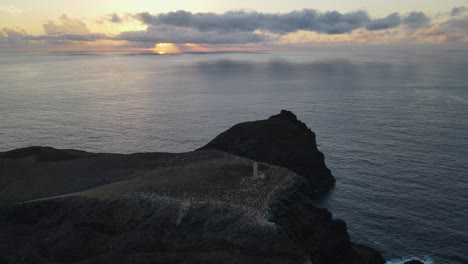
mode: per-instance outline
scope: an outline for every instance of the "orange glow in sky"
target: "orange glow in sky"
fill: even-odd
[[[170,43],[157,43],[154,48],[154,52],[161,55],[176,54],[181,52],[179,48],[174,44]]]
[[[122,50],[143,50],[163,55],[190,52],[242,51],[275,49],[274,45],[287,46],[321,43],[369,43],[373,44],[400,43],[439,43],[448,42],[466,44],[468,36],[465,24],[468,19],[468,0],[395,0],[390,3],[386,0],[335,0],[321,1],[299,0],[291,2],[264,0],[232,0],[170,1],[160,6],[153,1],[103,0],[82,0],[78,2],[70,0],[49,0],[47,6],[36,0],[5,0],[0,6],[0,50]],[[264,19],[259,22],[259,16]]]

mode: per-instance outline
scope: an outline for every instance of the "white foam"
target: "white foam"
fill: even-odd
[[[416,257],[402,258],[396,259],[392,259],[387,261],[386,264],[402,264],[408,261],[415,259],[421,261],[425,264],[435,264],[435,262],[429,257],[426,256],[422,259]]]

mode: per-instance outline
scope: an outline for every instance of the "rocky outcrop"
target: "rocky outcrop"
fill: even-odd
[[[330,171],[325,164],[325,159],[323,153],[318,150],[316,142],[316,135],[290,111],[282,110],[280,114],[272,116],[266,120],[262,120],[242,123],[236,125],[219,135],[206,145],[199,150],[210,149],[221,150],[235,155],[263,162],[284,167],[306,178],[309,182],[311,188],[316,190],[321,189],[326,189],[332,186],[335,181]]]
[[[286,167],[260,162],[259,166],[261,177],[254,177],[252,170],[254,160],[210,148],[186,153],[95,154],[80,151],[35,147],[26,149],[0,153],[0,263],[288,263],[343,264],[348,263],[381,264],[385,262],[380,254],[372,249],[351,242],[344,221],[334,219],[328,210],[314,207],[307,195],[311,183],[322,182],[312,180],[316,175],[310,164],[325,165],[318,162],[309,164],[308,174],[299,174]],[[293,122],[292,116],[284,119],[288,112],[284,112],[278,116],[270,118],[278,129],[284,125],[303,128],[299,130],[309,135],[299,121]],[[315,146],[314,155],[323,161]],[[295,136],[298,130],[291,128]],[[276,150],[284,147],[279,144]]]

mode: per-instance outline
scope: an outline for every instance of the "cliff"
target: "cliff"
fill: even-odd
[[[201,150],[185,153],[142,153],[125,155],[119,154],[91,153],[74,150],[60,150],[48,147],[33,147],[0,153],[0,263],[312,263],[317,264],[334,263],[384,263],[382,256],[374,250],[351,242],[344,221],[334,219],[327,210],[314,207],[307,196],[309,190],[329,186],[334,181],[323,161],[323,155],[317,150],[312,132],[286,111],[267,120],[252,122],[256,135],[243,129],[246,123],[237,126],[236,133],[224,133]],[[250,135],[241,145],[243,152],[235,154],[237,144],[226,139],[237,134]],[[259,177],[253,177],[252,166],[254,161],[259,161]],[[291,163],[290,155],[306,163]],[[302,157],[309,147],[312,154]],[[300,141],[304,150],[296,150]],[[256,142],[255,137],[268,133]],[[277,155],[267,156],[268,149]],[[276,129],[269,135],[270,125]],[[283,143],[270,144],[277,139]]]
[[[325,157],[317,148],[315,132],[313,132],[290,111],[282,110],[280,114],[272,116],[266,120],[262,120],[242,123],[236,125],[221,134],[199,150],[212,149],[223,151],[246,158],[284,167],[302,176],[308,180],[310,188],[317,190],[329,188],[334,184],[335,180],[330,171],[325,164]]]

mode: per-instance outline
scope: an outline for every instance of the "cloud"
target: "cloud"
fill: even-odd
[[[408,32],[412,37],[420,40],[432,42],[441,42],[464,43],[468,42],[468,7],[462,6],[453,8],[448,12],[438,13],[435,18],[436,23],[427,23],[424,25],[424,17],[420,20],[423,24],[420,28],[414,29],[414,26],[409,28],[414,32]],[[416,19],[416,16],[412,17]]]
[[[440,34],[444,36],[445,40],[445,41],[454,42],[468,42],[468,17],[464,17],[462,18],[452,19],[440,25],[438,29]]]
[[[450,15],[453,16],[458,16],[463,14],[468,13],[468,7],[462,6],[460,7],[454,7],[451,11]]]
[[[451,29],[455,29],[464,30],[468,32],[468,18],[458,18],[456,19],[452,19],[440,25],[448,30]]]
[[[24,36],[23,40],[42,40],[61,41],[65,41],[86,42],[94,42],[100,40],[112,40],[113,38],[101,33],[96,33],[92,34],[91,33],[87,34],[70,34],[52,35],[30,36],[31,35]]]
[[[377,19],[375,19],[371,21],[367,24],[366,29],[372,31],[379,30],[383,30],[392,28],[397,27],[403,22],[399,13],[393,13],[383,18]]]
[[[455,30],[464,31],[468,33],[468,7],[456,7],[454,8],[453,8],[450,14],[452,16],[448,20],[441,24],[441,27],[445,28],[447,30]]]
[[[341,34],[350,33],[359,28],[365,28],[372,31],[388,29],[397,27],[403,24],[409,27],[417,28],[425,25],[431,21],[424,13],[415,11],[403,16],[397,13],[391,14],[383,18],[371,19],[366,11],[358,11],[343,13],[336,11],[321,12],[313,9],[304,9],[300,11],[294,11],[282,14],[239,11],[233,11],[222,14],[210,13],[194,13],[186,11],[181,11],[165,13],[155,15],[145,12],[136,14],[135,18],[145,24],[155,26],[169,26],[183,28],[189,28],[203,32],[205,31],[226,32],[245,32],[264,31],[282,35],[299,31],[308,31],[326,34]]]
[[[164,13],[153,15],[147,12],[137,13],[133,17],[148,26],[148,30],[144,31],[120,34],[122,39],[133,41],[143,40],[149,42],[164,39],[165,42],[182,43],[186,42],[197,43],[251,43],[269,41],[280,38],[282,36],[298,32],[312,32],[329,35],[350,34],[358,29],[365,29],[369,31],[375,31],[396,28],[402,25],[410,29],[415,29],[426,25],[431,21],[424,13],[415,11],[404,15],[394,13],[382,18],[373,19],[364,11],[358,11],[343,13],[336,11],[321,12],[313,9],[305,9],[282,14],[276,13],[266,13],[242,11],[232,11],[221,14],[211,13],[194,13],[186,11],[180,11]]]
[[[0,30],[0,41],[5,41],[14,42],[23,39],[27,34],[23,29],[17,28],[3,28],[1,29]]]
[[[186,11],[181,11],[152,15],[146,12],[136,14],[135,18],[148,25],[170,26],[195,29],[202,32],[206,31],[227,32],[252,32],[257,30],[266,31],[277,34],[284,34],[294,32],[301,30],[312,31],[328,34],[339,34],[351,32],[367,23],[370,19],[368,15],[365,11],[358,11],[346,13],[342,13],[335,11],[325,12],[309,9],[302,9],[304,10],[280,14],[240,11],[233,11],[222,14],[210,13],[193,13]]]
[[[46,33],[46,34],[51,35],[74,34],[88,34],[92,31],[87,27],[85,23],[78,19],[74,19],[70,18],[65,14],[63,14],[60,18],[60,20],[61,24],[56,24],[55,22],[51,21],[45,24],[43,24],[43,28]]]
[[[109,22],[114,23],[120,23],[124,21],[125,20],[116,13],[113,13],[109,15],[108,20]]]
[[[422,12],[410,12],[410,13],[403,17],[403,23],[407,26],[413,28],[419,28],[425,26],[430,22],[430,18],[427,16]]]
[[[115,37],[114,40],[122,40],[134,42],[145,42],[153,44],[156,43],[188,43],[211,44],[240,44],[264,42],[271,40],[273,37],[266,34],[243,32],[229,32],[224,34],[214,31],[208,31],[202,32],[197,30],[193,30],[185,28],[169,27],[160,27],[152,26],[144,31],[138,31],[124,32]]]
[[[2,49],[7,50],[16,50],[20,48],[25,44],[24,39],[24,37],[27,36],[27,32],[20,28],[9,28],[3,27],[5,28],[0,28],[0,52]]]
[[[10,6],[0,6],[0,12],[4,12],[12,14],[19,14],[23,13],[23,11],[17,7],[12,5],[8,5]]]
[[[383,18],[375,19],[371,21],[367,24],[366,29],[370,31],[383,30],[395,28],[403,24],[404,25],[409,28],[416,29],[428,25],[431,19],[422,12],[413,11],[409,13],[402,16],[398,13],[393,13]]]

